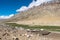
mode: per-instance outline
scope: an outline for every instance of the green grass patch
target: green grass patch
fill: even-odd
[[[6,24],[11,26],[15,28],[16,27],[21,27],[27,29],[36,29],[41,30],[39,29],[44,29],[52,31],[60,31],[59,28],[60,30],[60,26],[44,26],[38,25],[32,26],[19,24],[13,23],[6,23]]]

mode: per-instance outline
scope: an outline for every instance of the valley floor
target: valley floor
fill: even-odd
[[[57,32],[51,32],[51,33],[47,35],[42,35],[40,32],[39,34],[40,30],[39,32],[35,30],[35,33],[33,30],[31,33],[29,29],[25,29],[20,27],[20,28],[17,27],[13,28],[12,26],[12,28],[8,26],[4,25],[5,26],[1,25],[0,26],[0,40],[60,40],[60,31],[59,33]],[[38,33],[37,34],[37,32],[38,32]]]

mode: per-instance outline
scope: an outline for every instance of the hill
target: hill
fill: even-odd
[[[20,24],[24,24],[33,25],[47,25],[60,26],[60,1],[58,0],[54,0],[46,3],[44,3],[39,6],[35,7],[35,6],[32,8],[26,11],[22,12],[21,12],[17,14],[13,17],[10,19],[9,18],[9,22]]]

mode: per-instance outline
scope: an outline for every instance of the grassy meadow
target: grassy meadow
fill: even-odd
[[[45,26],[37,25],[33,26],[20,24],[12,23],[7,23],[5,24],[10,26],[11,27],[15,27],[13,28],[17,27],[21,27],[27,29],[39,29],[37,30],[43,29],[51,31],[59,31],[60,33],[60,26]]]

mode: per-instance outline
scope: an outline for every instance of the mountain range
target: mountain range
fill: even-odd
[[[8,18],[7,22],[20,24],[33,25],[47,25],[60,26],[60,0],[52,0],[54,1],[50,1],[45,3],[45,2],[42,4],[36,7],[35,6],[32,8],[26,11],[24,11],[20,12],[9,19]]]

